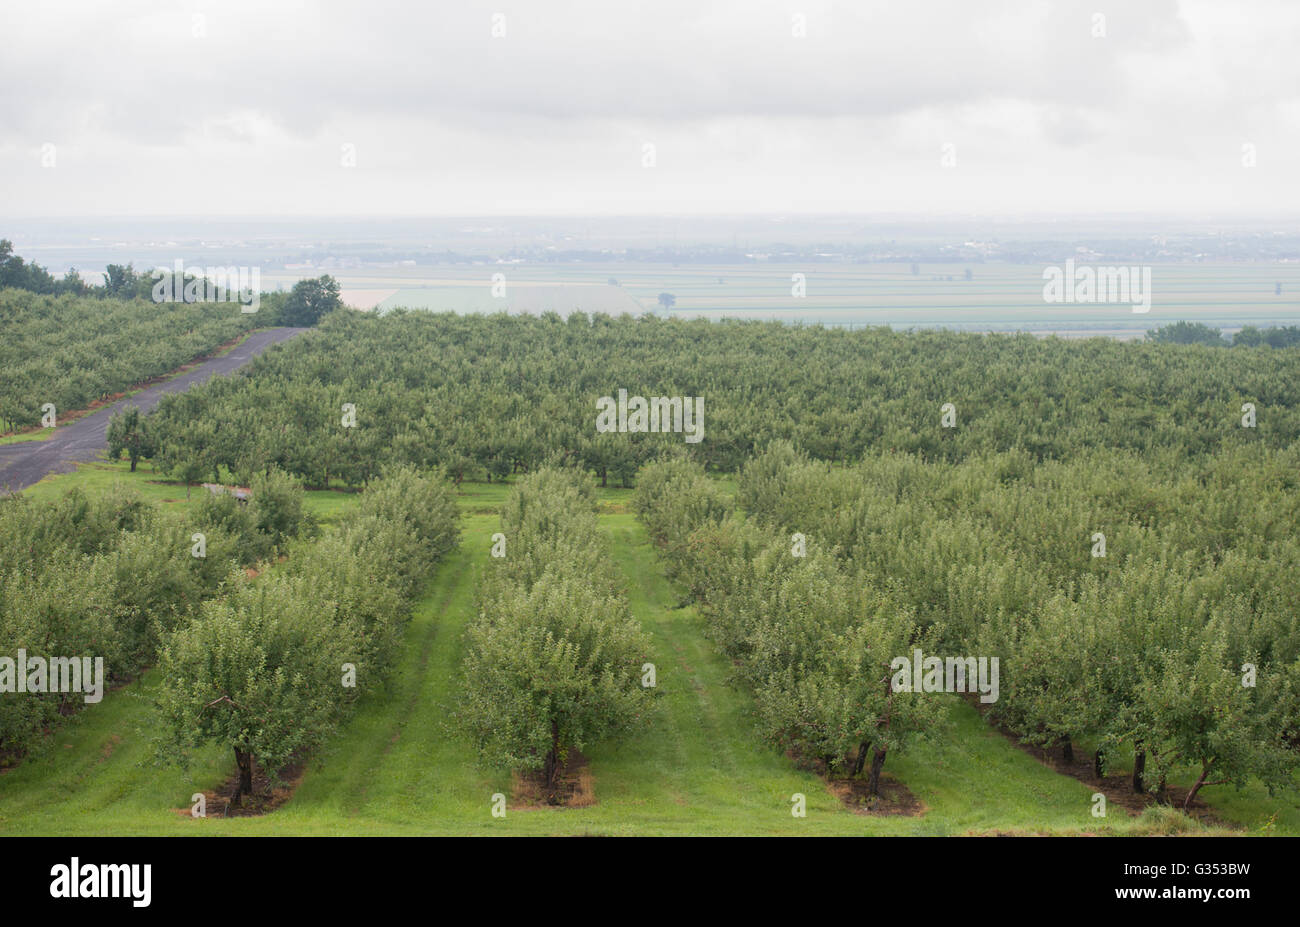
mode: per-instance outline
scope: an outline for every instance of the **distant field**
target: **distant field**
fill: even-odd
[[[640,314],[648,308],[627,291],[619,287],[602,284],[576,284],[533,282],[507,283],[504,298],[493,297],[491,285],[459,282],[447,282],[426,287],[401,289],[379,304],[380,312],[399,307],[466,312],[487,312],[506,311],[536,314],[551,311],[566,315],[575,311],[600,312],[616,315],[625,313]]]
[[[1261,326],[1300,324],[1300,264],[1153,265],[1150,313],[1134,313],[1130,305],[1048,304],[1043,301],[1043,265],[981,264],[922,265],[914,276],[908,265],[772,264],[668,266],[655,264],[545,265],[482,265],[408,267],[337,274],[353,305],[385,311],[398,307],[465,312],[573,312],[638,313],[658,310],[658,293],[669,292],[677,298],[672,314],[691,317],[775,319],[825,325],[890,325],[897,328],[938,327],[977,331],[1017,331],[1106,334],[1135,336],[1157,325],[1179,320],[1195,321],[1232,331],[1246,324]],[[806,296],[792,296],[792,274],[805,274]],[[492,275],[505,276],[505,298],[492,296]]]

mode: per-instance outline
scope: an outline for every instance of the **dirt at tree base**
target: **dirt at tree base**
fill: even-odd
[[[1121,807],[1132,817],[1140,816],[1146,809],[1160,805],[1170,806],[1182,811],[1195,820],[1209,827],[1239,830],[1241,826],[1217,817],[1200,796],[1204,794],[1203,789],[1187,810],[1183,806],[1190,788],[1168,784],[1160,798],[1150,792],[1135,793],[1132,789],[1131,775],[1126,773],[1107,774],[1100,778],[1095,776],[1094,759],[1091,752],[1075,749],[1073,762],[1066,762],[1063,745],[1050,748],[1023,742],[1014,732],[994,723],[981,711],[986,723],[1019,749],[1053,771],[1073,778],[1106,796],[1106,808]],[[968,703],[978,710],[984,707],[974,698],[968,698]]]
[[[826,783],[828,790],[838,798],[846,808],[856,814],[871,816],[923,816],[928,809],[904,784],[882,773],[879,785],[879,795],[873,800],[868,793],[869,783],[865,778],[849,779],[827,779]]]
[[[237,771],[215,790],[204,790],[207,817],[252,817],[267,814],[288,802],[301,782],[306,770],[306,761],[293,761],[279,772],[278,783],[273,786],[268,775],[259,764],[254,767],[252,794],[242,796],[240,805],[231,804],[239,783],[239,775]],[[191,813],[189,808],[174,809],[180,815],[188,817]]]
[[[792,750],[785,754],[794,764],[815,772],[824,782],[828,791],[839,799],[846,809],[856,814],[871,816],[923,816],[929,809],[904,784],[882,771],[879,784],[879,795],[873,799],[869,793],[869,781],[866,775],[851,777],[843,774],[843,770],[852,768],[854,757],[848,754],[843,758],[837,774],[830,772],[824,760],[807,761]]]
[[[543,808],[581,808],[595,805],[594,784],[587,758],[576,750],[570,752],[566,762],[557,773],[554,787],[550,789],[546,787],[540,771],[524,773],[512,772],[512,793],[509,808],[520,810]]]

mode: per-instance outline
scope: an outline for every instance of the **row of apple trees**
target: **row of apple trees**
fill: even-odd
[[[536,773],[551,793],[572,752],[642,725],[652,707],[653,667],[645,665],[649,644],[616,579],[618,572],[596,523],[592,488],[576,471],[546,467],[522,478],[512,490],[502,510],[501,526],[478,590],[478,615],[467,631],[460,717],[488,765]]]
[[[397,467],[376,480],[345,515],[337,529],[316,541],[292,546],[286,563],[249,582],[238,582],[223,595],[204,602],[193,617],[164,638],[158,663],[162,680],[157,705],[159,721],[158,756],[165,761],[188,762],[196,748],[214,743],[233,752],[240,775],[234,802],[253,791],[257,763],[273,782],[284,766],[321,743],[348,714],[359,696],[379,684],[390,668],[403,627],[422,584],[438,560],[454,547],[459,537],[459,512],[449,482]]]
[[[87,705],[84,691],[56,691],[61,686],[94,684],[82,672],[85,658],[101,660],[103,690],[128,680],[155,662],[162,642],[243,575],[242,568],[279,554],[296,538],[313,533],[312,521],[302,510],[302,489],[282,472],[254,480],[251,501],[239,504],[233,497],[203,495],[185,515],[168,512],[120,486],[93,498],[76,489],[53,501],[34,501],[18,494],[0,500],[0,641],[4,641],[0,676],[0,762],[12,762],[48,742],[46,735],[67,716]],[[51,660],[64,661],[55,680]],[[71,659],[78,662],[77,677],[72,675]]]
[[[929,642],[933,636],[888,585],[858,582],[850,567],[823,546],[802,544],[783,530],[733,515],[730,501],[696,462],[677,457],[649,464],[640,475],[633,506],[654,540],[663,548],[668,573],[689,588],[714,638],[755,694],[761,729],[773,744],[818,765],[829,775],[867,776],[869,797],[878,797],[886,758],[943,729],[945,705],[925,694],[893,691],[891,660]]]
[[[1174,448],[1147,454],[1083,449],[1070,460],[1039,462],[1023,450],[973,456],[961,463],[928,462],[917,455],[883,452],[845,469],[814,461],[787,443],[776,443],[747,464],[739,480],[736,515],[711,481],[682,461],[654,465],[642,476],[637,506],[670,565],[701,602],[723,647],[744,663],[773,737],[833,764],[859,732],[902,722],[924,731],[933,718],[901,712],[881,681],[890,659],[914,653],[1000,660],[1000,691],[988,714],[1029,742],[1062,750],[1069,761],[1080,744],[1092,751],[1097,775],[1132,755],[1132,788],[1170,799],[1170,781],[1187,782],[1178,797],[1187,808],[1206,787],[1262,782],[1270,788],[1294,787],[1300,743],[1300,545],[1293,533],[1300,514],[1300,452],[1256,446],[1229,448],[1191,460]],[[866,710],[866,721],[841,715],[849,707]]]
[[[242,313],[230,303],[187,303],[131,299],[105,299],[72,295],[40,295],[17,289],[0,289],[0,371],[0,433],[39,426],[52,404],[57,417],[78,410],[142,382],[167,373],[233,339],[254,326],[257,315]]]

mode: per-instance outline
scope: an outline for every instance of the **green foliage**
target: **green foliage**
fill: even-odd
[[[290,476],[275,468],[271,468],[268,472],[256,475],[251,482],[251,499],[248,505],[255,530],[268,538],[272,548],[278,550],[283,549],[291,539],[310,533],[315,529],[303,508],[303,492],[301,484]]]
[[[1157,343],[1182,344],[1202,344],[1212,346],[1225,346],[1229,343],[1223,338],[1221,330],[1198,323],[1179,321],[1147,332],[1147,339]]]
[[[685,548],[690,542],[691,532],[700,526],[720,524],[732,507],[713,481],[706,476],[698,465],[682,457],[667,457],[648,465],[641,471],[632,505],[634,511],[660,545],[666,547],[665,568],[672,579],[683,578],[681,571],[690,563]]]
[[[191,303],[233,301],[234,294],[228,293],[225,286],[188,272],[182,272],[177,279],[173,271],[160,268],[154,271],[137,271],[132,262],[124,265],[110,263],[106,266],[104,283],[100,286],[92,286],[86,283],[75,269],[70,269],[62,279],[57,279],[43,267],[12,253],[12,242],[0,239],[0,289],[14,288],[40,294],[90,296],[120,300],[142,300],[159,301],[154,293],[171,292],[176,300],[186,299]]]
[[[17,497],[0,503],[0,639],[5,642],[5,656],[13,657],[19,647],[33,657],[102,657],[106,685],[130,678],[153,661],[162,637],[185,624],[203,601],[218,593],[233,567],[233,545],[218,535],[209,542],[209,559],[191,557],[190,528],[120,489],[92,502],[77,492],[51,503],[33,503]],[[42,743],[44,733],[85,703],[82,693],[29,693],[0,697],[0,753],[16,759]]]
[[[164,400],[152,417],[168,461],[197,460],[238,473],[274,464],[315,487],[335,479],[361,487],[388,463],[444,467],[452,478],[490,479],[535,470],[555,454],[607,480],[629,484],[638,469],[665,452],[683,454],[713,471],[736,472],[756,452],[781,439],[813,458],[841,465],[887,450],[953,464],[976,454],[1006,453],[1013,468],[1068,458],[1092,447],[1148,452],[1171,447],[1188,458],[1253,442],[1283,448],[1300,428],[1300,352],[1220,350],[1200,346],[874,329],[851,331],[761,323],[572,315],[569,319],[395,312],[382,316],[341,310],[330,314],[310,338],[296,339],[254,361],[247,375],[218,379]],[[689,445],[682,434],[596,433],[596,400],[622,389],[641,396],[704,396],[704,440]],[[1240,405],[1256,402],[1262,426],[1252,430],[1239,427]],[[939,407],[947,401],[957,405],[958,427],[941,428]],[[356,428],[339,427],[343,402],[358,407]]]
[[[6,335],[0,342],[0,367],[5,374],[0,383],[0,432],[39,425],[42,404],[53,403],[60,416],[109,397],[151,378],[163,375],[249,330],[256,315],[242,314],[232,304],[190,304],[133,299],[100,299],[75,295],[38,295],[18,289],[0,289],[0,327]]]
[[[1248,325],[1239,330],[1233,338],[1232,346],[1288,348],[1300,345],[1300,326],[1273,327],[1262,330],[1254,326]]]
[[[74,270],[70,270],[62,280],[57,279],[43,267],[33,262],[28,263],[21,257],[12,253],[12,243],[4,238],[0,243],[0,289],[10,287],[45,294],[83,294],[89,288]]]
[[[77,488],[50,502],[36,503],[21,495],[0,497],[0,564],[11,569],[33,569],[65,547],[82,554],[92,554],[111,548],[117,543],[121,532],[138,530],[150,522],[151,509],[136,493],[119,483],[110,490],[91,499]]]
[[[485,762],[516,769],[555,771],[573,749],[580,750],[605,737],[631,729],[643,721],[649,698],[638,679],[647,648],[645,638],[621,599],[600,590],[580,576],[548,571],[528,590],[494,599],[491,614],[471,627],[467,640],[463,716],[476,735]]]
[[[119,460],[123,452],[127,454],[130,464],[131,472],[135,472],[139,460],[153,457],[156,452],[156,445],[147,421],[142,416],[138,407],[128,406],[111,416],[107,431],[108,459]]]
[[[196,501],[192,510],[193,525],[203,532],[229,536],[240,563],[250,564],[259,562],[285,550],[292,539],[311,536],[316,530],[311,518],[303,509],[303,490],[297,482],[281,471],[274,470],[255,476],[252,482],[251,499],[244,501],[230,493],[204,491]]]
[[[136,272],[132,264],[120,265],[111,263],[106,266],[104,287],[105,295],[114,298],[130,298],[136,295],[145,276]]]
[[[718,492],[697,463],[666,461],[648,466],[640,477],[634,507],[653,538],[665,549],[665,562],[693,593],[723,651],[739,662],[741,676],[754,690],[764,734],[777,745],[810,761],[821,761],[828,772],[861,773],[870,755],[869,792],[878,795],[880,773],[888,753],[904,750],[941,725],[947,707],[929,694],[893,691],[891,662],[929,641],[912,612],[891,594],[886,584],[868,584],[815,541],[798,554],[790,536],[755,521],[743,522],[728,514]],[[812,466],[787,443],[777,443],[746,469],[739,498],[779,503],[791,469]]]
[[[415,544],[423,563],[427,564],[442,558],[457,544],[459,536],[459,513],[454,494],[441,473],[423,475],[410,467],[393,467],[384,473],[382,479],[372,484],[362,496],[359,507],[353,510],[344,524],[344,532],[351,531],[353,524],[372,519],[398,527],[407,533]],[[416,573],[427,567],[421,565]]]
[[[219,594],[237,566],[257,562],[313,527],[302,511],[302,491],[286,475],[274,473],[256,482],[254,500],[246,505],[227,495],[202,494],[189,520],[161,511],[120,486],[92,500],[76,490],[53,502],[34,503],[21,496],[0,501],[0,634],[9,655],[20,646],[34,656],[101,656],[108,682],[130,679],[153,662],[164,639],[185,626],[205,601]],[[40,744],[42,733],[82,704],[80,695],[34,695],[0,698],[0,752],[17,757]],[[204,534],[204,556],[194,556],[195,529]]]
[[[1147,775],[1140,787],[1159,792],[1174,771],[1190,767],[1199,788],[1258,780],[1273,788],[1294,786],[1300,713],[1295,694],[1300,642],[1294,580],[1300,549],[1290,528],[1300,516],[1295,475],[1297,453],[1247,445],[1189,461],[1175,450],[1141,457],[1110,451],[1082,452],[1075,460],[1033,464],[1017,453],[978,456],[955,466],[884,453],[847,470],[831,468],[777,443],[744,468],[737,496],[752,520],[774,530],[807,534],[810,566],[822,552],[838,560],[847,586],[888,592],[895,613],[914,616],[916,634],[948,652],[1000,658],[1001,694],[988,712],[1028,741],[1047,746],[1074,741],[1091,743],[1105,755],[1126,747],[1145,757]],[[776,542],[756,555],[742,525],[725,534],[696,530],[682,550],[704,549],[686,579],[707,602],[722,601],[715,618],[723,640],[749,661],[770,659],[756,641],[755,596],[761,601]],[[735,582],[725,582],[728,550],[741,565]],[[1094,556],[1096,531],[1105,534],[1106,556]],[[774,598],[788,594],[790,579],[783,578]],[[817,676],[821,700],[834,702]]]
[[[173,756],[183,757],[187,750],[209,740],[232,745],[243,768],[249,763],[245,756],[257,757],[272,776],[298,752],[317,746],[333,729],[349,696],[343,684],[343,664],[355,658],[360,649],[359,629],[309,576],[273,576],[255,586],[242,586],[225,599],[209,603],[194,622],[177,632],[163,649],[159,665],[164,682],[158,697],[160,723],[166,735],[159,744]]]
[[[339,284],[331,276],[325,275],[319,278],[300,280],[293,287],[283,304],[278,310],[280,324],[291,326],[308,327],[316,325],[324,316],[342,307]]]
[[[197,498],[191,511],[194,527],[209,536],[216,534],[229,536],[238,552],[237,559],[241,562],[252,564],[261,561],[270,555],[273,545],[270,537],[258,531],[255,516],[248,504],[240,501],[230,494],[205,491]]]

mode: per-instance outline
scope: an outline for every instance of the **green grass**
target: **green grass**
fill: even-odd
[[[675,608],[680,596],[666,581],[642,527],[627,512],[629,490],[601,489],[602,522],[627,588],[632,611],[651,635],[661,711],[653,723],[618,743],[599,744],[588,751],[596,804],[582,809],[511,809],[503,820],[490,816],[491,795],[511,792],[509,771],[481,767],[453,721],[464,628],[473,615],[476,577],[487,559],[506,485],[465,484],[459,497],[465,514],[462,544],[440,567],[415,610],[387,688],[368,697],[341,731],[312,760],[292,800],[271,814],[255,818],[193,820],[186,814],[192,792],[217,787],[234,771],[232,757],[217,747],[200,751],[189,770],[149,765],[150,694],[158,681],[152,672],[80,713],[51,737],[46,749],[0,776],[0,834],[648,834],[937,835],[979,833],[1143,833],[1153,822],[1114,809],[1104,822],[1090,816],[1091,787],[1048,770],[987,726],[973,709],[953,697],[949,730],[931,742],[889,759],[885,773],[904,782],[927,809],[919,816],[864,816],[847,811],[817,776],[799,769],[757,736],[749,695],[729,683],[730,668],[707,638],[693,607]],[[1275,833],[1300,833],[1295,800],[1268,799],[1261,791],[1207,794],[1219,815],[1257,833],[1277,810]],[[45,493],[76,483],[92,491],[120,478],[159,499],[183,497],[183,488],[155,485],[152,474],[106,463],[40,484]],[[326,522],[357,499],[349,493],[314,492],[307,503]],[[791,817],[791,795],[807,795],[807,818]]]
[[[148,501],[164,505],[167,509],[185,510],[206,492],[198,482],[189,487],[158,472],[150,461],[141,461],[133,474],[126,460],[112,461],[102,459],[90,463],[78,464],[74,473],[50,475],[23,491],[24,496],[37,500],[56,500],[75,486],[90,495],[106,492],[119,484],[127,486]],[[340,488],[327,490],[310,490],[305,493],[304,506],[324,527],[333,524],[341,512],[356,501],[357,493]]]
[[[0,445],[49,440],[48,439],[54,435],[55,428],[42,428],[37,430],[28,432],[22,432],[0,435]]]

